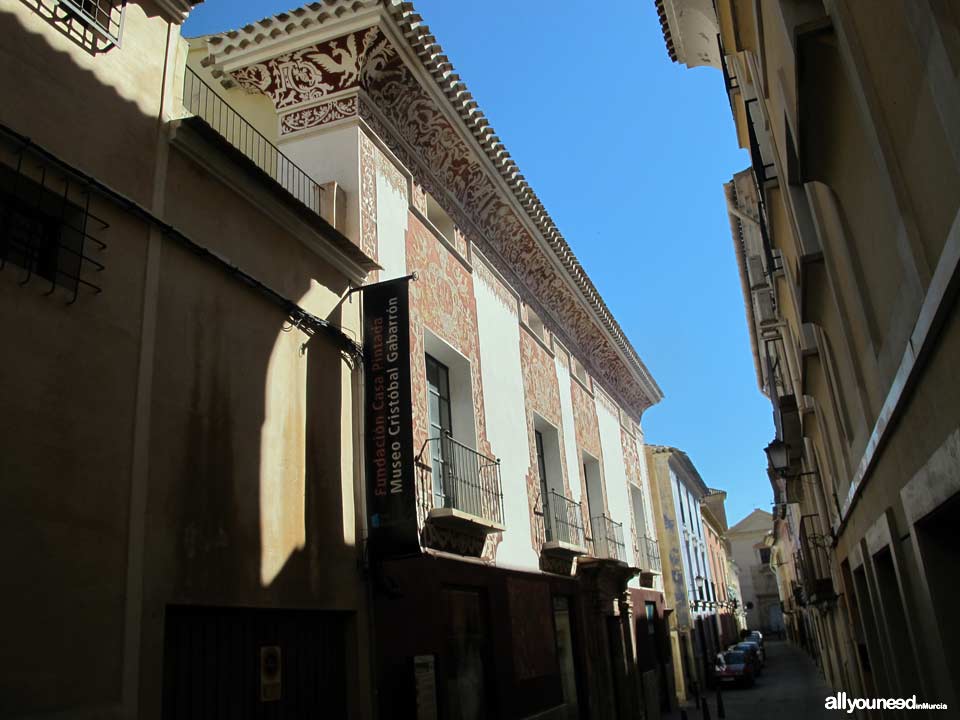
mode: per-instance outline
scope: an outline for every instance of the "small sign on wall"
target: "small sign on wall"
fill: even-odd
[[[438,720],[436,691],[435,655],[419,655],[414,657],[414,671],[416,692],[417,720]]]
[[[269,702],[281,700],[282,695],[282,661],[281,648],[277,646],[262,646],[260,650],[260,702]]]

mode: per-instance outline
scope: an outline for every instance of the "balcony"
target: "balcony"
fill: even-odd
[[[605,515],[595,516],[591,521],[593,550],[594,557],[626,562],[626,558],[622,524],[615,521]]]
[[[542,548],[543,553],[563,557],[571,557],[587,553],[583,519],[581,505],[554,491],[549,491],[546,496],[543,509],[544,523],[544,542]]]
[[[808,604],[829,603],[836,599],[833,583],[828,552],[830,537],[820,532],[819,515],[805,515],[801,518],[800,531],[800,546],[797,552],[798,566],[802,591],[802,595]]]
[[[274,145],[191,69],[187,66],[184,77],[183,102],[185,108],[204,123],[300,203],[317,215],[323,215],[323,204],[324,188]]]
[[[643,587],[652,587],[654,577],[661,574],[662,570],[660,554],[658,541],[654,538],[644,536],[638,537],[638,553],[637,562],[641,569],[640,582]]]
[[[505,530],[499,460],[483,455],[448,435],[426,440],[417,457],[417,465],[421,471],[421,500],[424,504],[424,519],[434,525],[473,533],[488,534]]]

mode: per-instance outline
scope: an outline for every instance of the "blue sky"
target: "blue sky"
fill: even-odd
[[[666,398],[643,416],[647,442],[675,445],[688,453],[708,485],[728,490],[727,512],[732,525],[757,506],[769,510],[772,499],[762,448],[774,435],[770,403],[758,392],[750,351],[742,298],[721,185],[750,162],[747,152],[738,149],[720,71],[707,68],[687,69],[668,60],[653,0],[618,0],[597,11],[592,3],[531,0],[494,5],[480,0],[417,0],[415,4],[524,174],[564,234],[664,392]],[[235,28],[259,18],[296,7],[296,0],[208,0],[194,10],[183,32],[189,36]]]

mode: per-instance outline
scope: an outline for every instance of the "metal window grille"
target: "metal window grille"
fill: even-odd
[[[47,294],[52,294],[59,288],[65,291],[70,305],[77,300],[82,288],[98,294],[102,289],[89,278],[104,269],[104,265],[96,258],[107,246],[93,234],[106,229],[109,225],[90,211],[91,193],[85,182],[62,171],[31,151],[27,145],[6,134],[0,134],[0,271],[14,271],[20,284],[38,283],[50,285]]]
[[[122,28],[123,8],[126,0],[57,0],[57,19],[66,22],[77,22],[89,28],[110,45],[119,45]]]

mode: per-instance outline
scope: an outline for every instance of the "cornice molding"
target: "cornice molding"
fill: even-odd
[[[203,2],[203,0],[156,0],[157,4],[168,21],[177,24],[181,24],[185,22],[191,10],[197,5]]]

